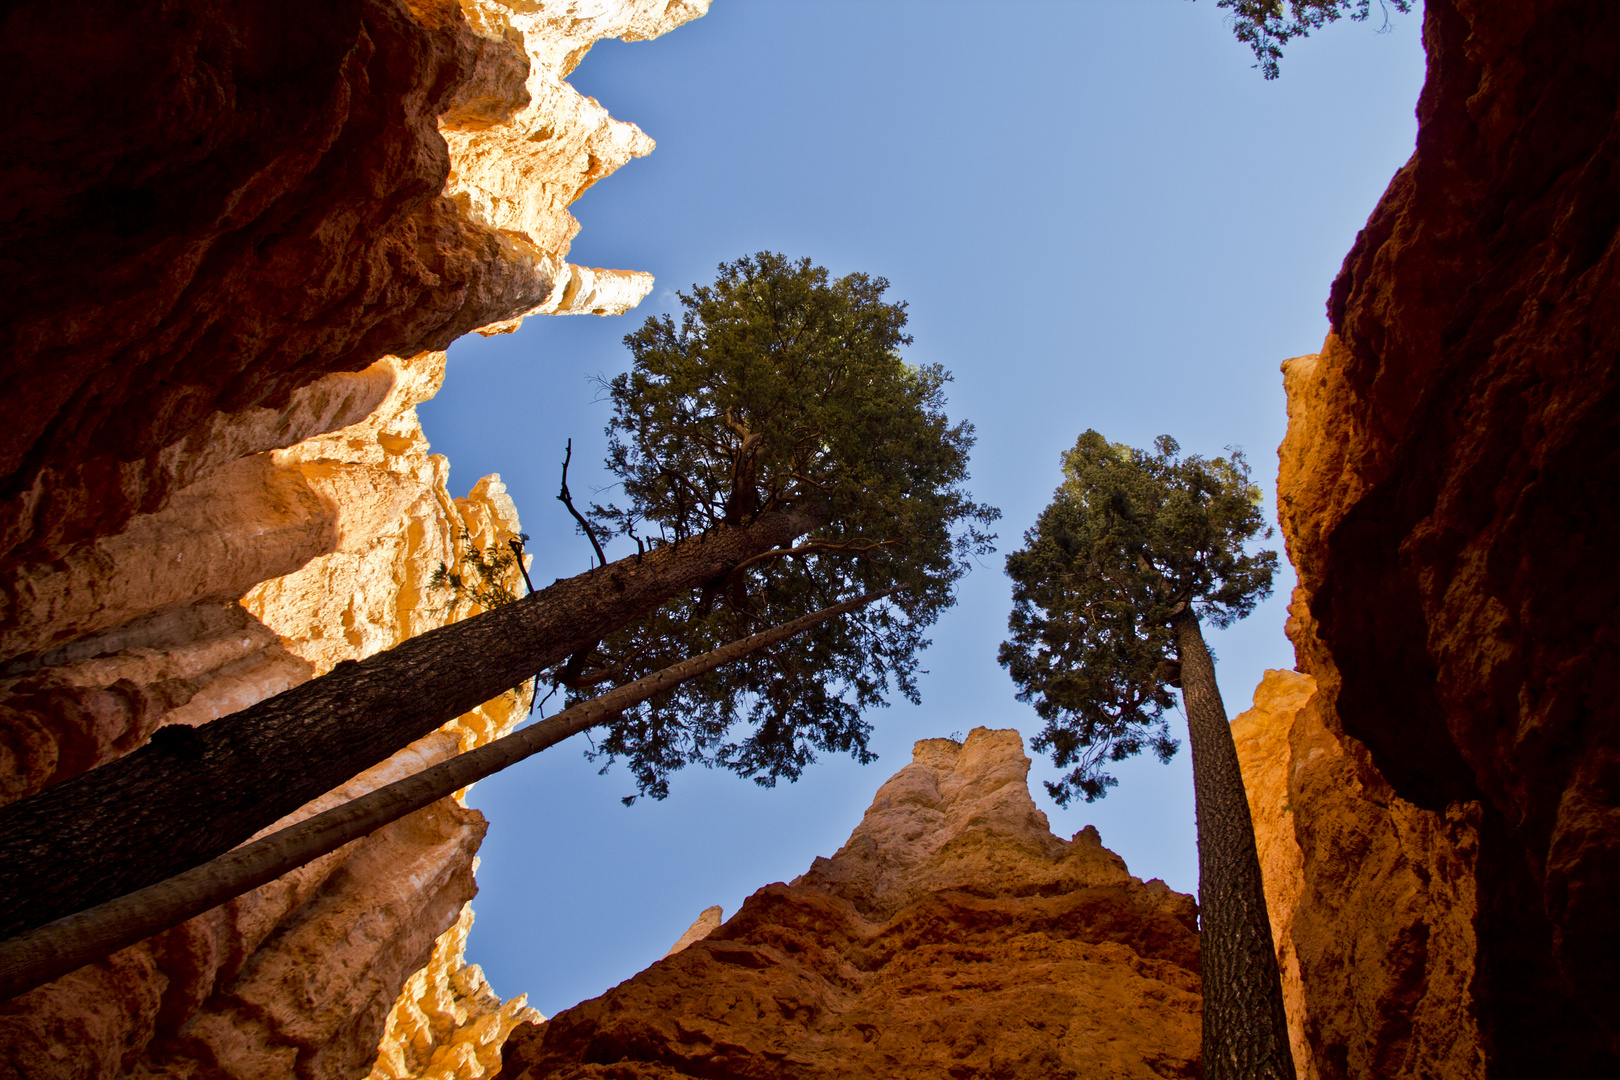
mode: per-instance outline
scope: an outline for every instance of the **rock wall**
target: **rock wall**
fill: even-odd
[[[1613,423],[1620,412],[1620,7],[1602,0],[1428,0],[1424,20],[1429,63],[1415,156],[1395,177],[1346,261],[1328,303],[1333,330],[1321,354],[1285,364],[1290,416],[1279,481],[1282,526],[1300,582],[1290,627],[1301,666],[1321,687],[1316,714],[1365,793],[1384,790],[1431,815],[1408,838],[1431,847],[1415,866],[1470,849],[1478,906],[1473,988],[1489,1076],[1611,1073],[1620,1053],[1620,761],[1620,614],[1620,517],[1609,494],[1620,487]]]
[[[15,800],[135,749],[163,725],[204,723],[475,609],[452,611],[426,587],[433,570],[516,533],[518,518],[497,477],[485,477],[464,500],[450,498],[445,459],[430,455],[413,410],[443,379],[443,346],[464,331],[506,332],[527,313],[621,313],[647,293],[650,275],[568,265],[572,198],[652,143],[562,81],[596,39],[652,37],[703,13],[707,0],[465,0],[351,0],[258,7],[215,0],[185,0],[148,13],[97,4],[21,4],[7,11],[0,93],[11,136],[0,179],[15,212],[0,223],[0,370],[9,389],[0,436],[0,803]],[[460,958],[482,817],[450,798],[175,929],[0,1006],[0,1075],[25,1077],[226,1076],[485,1076],[522,1003],[498,1003]],[[288,818],[289,822],[502,734],[523,712],[511,693],[468,714]]]
[[[390,1014],[369,1080],[474,1080],[499,1073],[502,1047],[511,1030],[520,1023],[544,1023],[544,1017],[524,1004],[524,994],[502,1003],[489,987],[478,965],[465,965],[464,954],[473,919],[471,907],[464,907],[458,922],[437,941],[428,964],[410,977]]]
[[[11,773],[16,782],[35,786],[60,778],[63,761],[112,758],[165,724],[202,724],[350,659],[370,654],[449,619],[443,598],[430,595],[426,581],[441,561],[454,566],[470,547],[502,542],[518,528],[515,509],[496,476],[482,479],[467,499],[452,500],[445,489],[448,462],[428,453],[413,407],[436,391],[444,374],[444,354],[381,359],[364,374],[387,391],[370,418],[250,461],[252,471],[223,468],[231,486],[207,479],[208,497],[194,500],[190,488],[137,529],[156,544],[154,564],[130,585],[142,597],[211,590],[215,574],[234,587],[242,564],[209,553],[256,550],[287,516],[253,517],[285,491],[303,492],[316,511],[295,519],[301,536],[328,547],[295,572],[257,585],[238,603],[210,599],[78,638],[58,660],[8,679],[8,719],[28,705],[37,751]],[[419,967],[473,894],[472,859],[485,829],[481,817],[452,798],[430,807],[207,914],[1,1006],[0,1025],[12,1075],[34,1078],[125,1075],[354,1075],[371,1066],[385,1019],[408,976]],[[465,716],[279,823],[289,823],[504,733],[524,711],[510,693]],[[98,706],[119,694],[146,707],[122,712]],[[199,624],[215,632],[186,639],[181,632]],[[62,723],[81,714],[99,721],[82,727]]]
[[[1314,679],[1292,671],[1267,671],[1251,707],[1232,722],[1256,831],[1299,1080],[1342,1080],[1346,1078],[1484,1080],[1488,1047],[1479,1025],[1477,922],[1477,804],[1460,804],[1443,813],[1429,812],[1394,794],[1373,768],[1363,747],[1326,729]]]
[[[845,847],[788,885],[770,884],[752,895],[733,918],[604,995],[561,1013],[543,1025],[522,1024],[507,1039],[503,1079],[564,1080],[577,1077],[1040,1077],[1194,1077],[1199,1075],[1200,1006],[1195,902],[1157,881],[1139,882],[1088,826],[1068,842],[1053,835],[1026,788],[1029,763],[1016,732],[977,728],[962,743],[936,738],[917,743],[913,762],[885,783]]]
[[[651,287],[647,276],[569,267],[564,258],[576,225],[565,208],[580,192],[633,155],[651,150],[651,139],[608,116],[561,81],[598,38],[654,36],[703,13],[708,0],[296,0],[266,8],[223,0],[185,0],[158,8],[35,0],[10,9],[0,59],[0,95],[9,137],[0,183],[18,210],[0,224],[0,357],[15,408],[0,434],[0,557],[44,562],[66,547],[115,532],[133,515],[152,512],[228,458],[287,444],[237,437],[219,446],[218,427],[241,429],[235,414],[284,411],[297,389],[329,373],[362,371],[380,356],[441,349],[469,330],[510,328],[525,311],[621,311]]]

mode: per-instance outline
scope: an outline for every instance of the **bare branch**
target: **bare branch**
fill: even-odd
[[[802,555],[820,553],[835,553],[859,555],[884,547],[896,545],[900,541],[868,541],[863,543],[822,540],[812,540],[794,547],[777,549],[759,554],[739,563],[732,572],[734,574],[754,564],[769,559],[795,555]]]
[[[604,552],[589,522],[577,511],[572,502],[567,482],[567,472],[571,459],[571,437],[567,443],[565,459],[562,468],[561,488],[557,498],[564,503],[570,513],[582,527],[593,548],[601,566],[605,567],[607,563]]]

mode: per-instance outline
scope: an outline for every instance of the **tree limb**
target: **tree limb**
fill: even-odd
[[[570,513],[582,527],[593,548],[601,566],[605,567],[607,563],[604,552],[587,520],[577,511],[572,502],[567,482],[567,472],[571,457],[571,437],[567,443],[567,448],[562,470],[561,488],[557,498],[564,503]]]
[[[795,555],[822,553],[863,554],[884,547],[896,545],[900,541],[870,541],[858,546],[853,542],[821,541],[813,540],[803,544],[789,548],[776,549],[758,554],[740,563],[732,570],[733,574],[755,564],[769,559]]]
[[[0,944],[0,1000],[9,999],[200,914],[580,732],[603,723],[655,695],[900,590],[896,587],[872,593],[810,614],[682,662],[563,711],[550,718],[314,816],[173,877],[45,925]]]

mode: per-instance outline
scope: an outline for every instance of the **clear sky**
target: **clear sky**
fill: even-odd
[[[598,44],[570,81],[657,139],[658,149],[596,185],[573,208],[583,227],[569,258],[580,265],[651,270],[659,283],[640,309],[620,318],[533,318],[515,335],[456,343],[443,392],[420,409],[429,440],[453,462],[452,490],[499,471],[538,550],[536,581],[583,572],[592,558],[554,497],[565,440],[575,440],[571,486],[577,497],[602,487],[605,409],[593,379],[628,367],[622,338],[650,314],[676,309],[674,291],[713,280],[716,264],[761,248],[811,257],[837,275],[858,269],[890,279],[891,297],[909,302],[912,362],[940,362],[955,375],[948,412],[977,426],[972,492],[1003,510],[1001,551],[1012,551],[1059,481],[1059,455],[1088,427],[1137,446],[1170,432],[1189,451],[1213,456],[1240,445],[1270,491],[1286,419],[1278,363],[1321,346],[1328,286],[1379,194],[1412,150],[1422,69],[1419,16],[1396,16],[1389,32],[1345,22],[1289,49],[1279,82],[1263,82],[1211,0],[715,0],[710,15],[651,42]],[[635,787],[621,767],[599,777],[578,738],[478,785],[469,800],[489,817],[469,952],[503,997],[525,992],[546,1015],[598,994],[659,958],[704,907],[721,903],[728,918],[755,888],[794,877],[842,844],[884,779],[908,762],[913,741],[988,726],[1039,729],[995,659],[1011,598],[998,554],[968,576],[924,657],[921,708],[902,703],[873,714],[875,765],[824,758],[796,784],[765,791],[726,772],[688,770],[674,776],[668,801],[619,804]],[[1060,836],[1092,823],[1137,876],[1196,891],[1191,775],[1185,747],[1172,764],[1128,763],[1105,801],[1059,810],[1039,787],[1055,770],[1037,760],[1031,786]],[[1245,709],[1263,669],[1294,664],[1282,630],[1291,575],[1282,577],[1275,598],[1233,630],[1211,634],[1229,713]]]

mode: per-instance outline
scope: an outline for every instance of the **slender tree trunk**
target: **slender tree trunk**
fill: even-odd
[[[0,944],[0,1001],[18,995],[193,917],[484,778],[691,679],[900,590],[891,588],[824,609],[663,669],[498,740],[373,791],[234,850],[172,878],[51,923]]]
[[[1288,1029],[1252,823],[1236,749],[1217,683],[1213,661],[1202,637],[1198,619],[1189,609],[1175,620],[1184,705],[1189,724],[1195,791],[1200,878],[1200,948],[1203,998],[1202,1061],[1205,1080],[1295,1080]]]
[[[562,581],[511,604],[419,636],[360,662],[343,662],[326,675],[199,728],[175,730],[133,753],[0,810],[0,861],[9,884],[0,896],[0,938],[5,938],[171,877],[226,852],[277,820],[456,717],[647,614],[672,597],[711,581],[754,555],[785,545],[825,521],[818,509],[793,509],[766,514],[745,527],[728,527]]]

